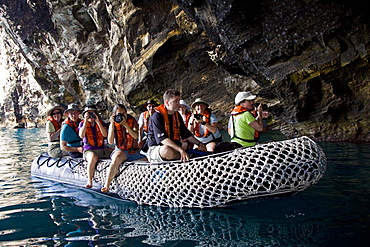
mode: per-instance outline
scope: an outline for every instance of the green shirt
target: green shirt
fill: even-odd
[[[256,121],[256,120],[252,114],[248,111],[244,112],[235,116],[230,116],[230,121],[235,121],[234,122],[234,124],[231,122],[231,128],[235,130],[234,134],[232,137],[231,142],[235,142],[245,147],[255,146],[256,142],[246,142],[240,139],[239,138],[245,139],[248,140],[252,140],[256,139],[254,137],[255,129],[249,125],[251,122]],[[240,137],[236,138],[235,136]]]

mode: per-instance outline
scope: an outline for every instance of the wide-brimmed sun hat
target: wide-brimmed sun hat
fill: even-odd
[[[52,116],[52,113],[56,110],[60,110],[62,116],[64,114],[65,108],[65,107],[59,105],[57,106],[52,107],[49,111],[48,109],[47,115],[50,116]]]
[[[198,104],[202,104],[206,105],[207,108],[209,105],[209,104],[200,98],[198,98],[192,103],[191,107],[193,108]]]
[[[86,112],[90,111],[92,111],[96,112],[97,110],[96,106],[90,105],[91,106],[87,106],[85,107],[83,112],[82,113],[83,116]]]
[[[146,105],[153,104],[155,107],[158,106],[157,102],[156,101],[151,99],[152,100],[147,100],[149,101],[145,102],[143,106],[146,108],[148,106]]]
[[[187,106],[185,107],[189,110],[191,108],[184,100],[180,100],[179,103],[181,105]]]
[[[246,92],[240,92],[236,95],[235,99],[235,103],[236,105],[240,103],[241,101],[246,100],[254,100],[257,96],[252,94],[252,93],[248,91]]]
[[[71,103],[73,104],[69,104],[67,108],[64,112],[64,114],[66,114],[70,111],[77,111],[81,112],[81,110],[78,105],[79,104]]]

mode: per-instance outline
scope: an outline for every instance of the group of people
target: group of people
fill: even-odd
[[[82,111],[77,104],[69,104],[66,110],[60,106],[54,107],[48,111],[49,118],[47,120],[46,129],[48,140],[48,152],[51,157],[55,158],[69,155],[74,158],[83,158],[87,163],[88,180],[85,188],[93,187],[93,178],[97,161],[103,158],[110,158],[111,162],[105,184],[101,191],[108,192],[110,184],[117,173],[120,165],[124,162],[137,160],[157,163],[171,160],[190,161],[188,149],[195,149],[205,153],[213,153],[217,144],[222,142],[222,137],[216,116],[209,107],[209,104],[200,98],[196,99],[190,106],[180,97],[180,92],[170,88],[163,94],[163,104],[159,105],[153,100],[149,100],[144,105],[147,110],[140,114],[138,121],[128,113],[125,105],[119,104],[114,106],[108,124],[103,122],[94,106],[88,106]],[[261,103],[257,108],[253,104],[256,96],[248,92],[239,92],[235,98],[235,106],[231,113],[228,128],[228,132],[231,138],[230,142],[236,147],[246,147],[255,145],[263,128],[263,111]],[[114,148],[109,148],[107,144],[114,144]]]

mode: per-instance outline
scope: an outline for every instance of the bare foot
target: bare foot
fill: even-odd
[[[108,191],[109,193],[109,189],[105,187],[103,187],[102,189],[101,187],[101,192],[107,193]]]
[[[90,184],[88,184],[84,187],[87,188],[92,188],[92,185]]]

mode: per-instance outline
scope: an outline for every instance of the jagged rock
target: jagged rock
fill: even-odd
[[[278,0],[274,1],[226,0],[167,0],[43,0],[35,2],[19,0],[8,1],[0,0],[1,25],[0,34],[4,38],[1,45],[2,92],[0,120],[3,124],[14,125],[24,122],[42,124],[47,109],[55,104],[76,102],[82,105],[89,103],[97,104],[106,118],[114,103],[124,103],[137,113],[141,110],[139,106],[149,98],[159,99],[166,88],[175,88],[181,91],[185,100],[189,103],[199,96],[210,102],[224,128],[227,122],[227,112],[231,109],[234,96],[238,91],[251,90],[263,97],[263,102],[268,103],[272,117],[269,122],[288,136],[307,135],[320,140],[332,140],[369,141],[369,54],[369,10],[363,1],[338,1],[315,0],[304,1]]]

